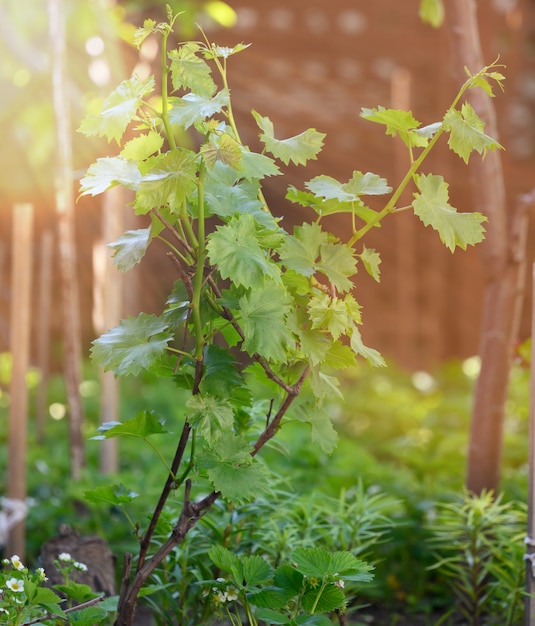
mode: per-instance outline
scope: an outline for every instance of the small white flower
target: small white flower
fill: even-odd
[[[22,593],[24,590],[24,582],[16,578],[12,578],[8,580],[7,579],[6,584],[7,588],[14,592],[18,593]]]
[[[72,558],[70,554],[66,552],[63,552],[58,555],[58,560],[64,562],[68,562],[72,561]]]
[[[73,564],[73,567],[79,571],[84,572],[85,572],[88,570],[87,566],[83,563],[75,561]]]
[[[345,584],[344,580],[340,579],[336,581],[334,581],[334,584],[339,588],[344,590]]]
[[[9,611],[2,607],[0,607],[0,612],[2,613],[9,614]]]
[[[2,559],[2,564],[5,565],[9,565],[10,563],[9,559],[5,558]]]
[[[227,594],[219,590],[217,590],[214,595],[214,602],[217,604],[226,602],[227,598]]]
[[[48,581],[48,578],[45,573],[44,569],[41,567],[40,567],[36,569],[36,572],[39,577],[41,581]]]
[[[215,580],[218,582],[225,582],[225,579],[221,577],[220,577]]]
[[[234,601],[238,599],[238,593],[237,589],[233,588],[229,588],[226,593],[227,601]]]
[[[20,559],[21,558],[17,555],[13,555],[11,558],[11,563],[14,568],[19,571],[24,569],[24,566]]]

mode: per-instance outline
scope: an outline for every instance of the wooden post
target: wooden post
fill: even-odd
[[[47,411],[47,405],[46,398],[49,374],[51,305],[53,258],[53,233],[48,229],[43,232],[41,239],[38,299],[39,321],[37,331],[37,360],[40,373],[40,379],[37,391],[36,406],[37,439],[40,444],[44,444],[45,434],[45,426]]]
[[[9,412],[9,426],[7,482],[7,498],[16,502],[24,502],[27,494],[26,477],[27,425],[28,396],[26,378],[29,362],[29,344],[31,321],[31,296],[33,209],[32,204],[18,204],[14,206],[13,219],[11,294],[10,321],[10,349],[12,357],[12,374],[10,386],[11,402]],[[10,530],[6,550],[6,555],[18,554],[23,560],[25,551],[25,524],[23,519]]]
[[[532,332],[530,378],[530,400],[529,423],[529,459],[528,482],[528,512],[526,544],[527,548],[526,553],[525,611],[524,626],[535,626],[535,545],[535,263],[532,268]]]

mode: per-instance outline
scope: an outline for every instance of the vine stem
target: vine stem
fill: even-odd
[[[192,309],[192,318],[195,330],[195,337],[196,343],[194,356],[196,361],[200,362],[203,356],[204,342],[205,344],[200,310],[201,294],[204,278],[204,265],[206,257],[204,190],[204,182],[206,174],[206,168],[203,160],[201,161],[198,180],[198,241],[197,250],[196,269],[193,286],[193,298],[191,303]]]

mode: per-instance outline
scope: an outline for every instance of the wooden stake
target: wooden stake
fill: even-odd
[[[14,206],[13,219],[11,294],[10,325],[10,349],[12,357],[12,374],[10,388],[10,397],[7,484],[7,497],[12,500],[24,502],[27,494],[26,474],[27,426],[28,395],[26,378],[29,362],[29,344],[31,321],[32,234],[33,234],[33,206],[29,204],[18,204]],[[15,554],[24,560],[25,546],[25,524],[23,519],[11,529],[5,553],[10,556]]]

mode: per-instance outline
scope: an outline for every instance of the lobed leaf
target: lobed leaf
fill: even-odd
[[[202,48],[197,42],[186,42],[177,49],[169,52],[170,66],[172,85],[175,90],[186,89],[201,96],[210,97],[215,93],[217,89],[216,85],[211,76],[211,68],[201,56]]]
[[[188,93],[180,98],[171,98],[169,101],[172,107],[169,113],[169,120],[171,124],[187,129],[196,123],[211,117],[229,105],[229,90],[223,89],[216,94],[215,96],[211,97],[194,93]]]
[[[153,219],[151,226],[143,229],[131,230],[127,231],[114,242],[107,244],[114,252],[113,259],[115,264],[120,271],[125,272],[129,270],[141,260],[145,254],[148,247],[154,236],[159,234],[163,228],[163,224],[160,221]]]
[[[92,439],[111,438],[121,436],[132,436],[144,439],[155,434],[167,434],[170,432],[164,428],[163,423],[153,412],[148,410],[137,413],[135,417],[122,423],[120,422],[107,422],[101,425],[97,430],[102,434]]]
[[[164,139],[158,132],[152,130],[145,134],[142,134],[132,139],[125,144],[120,154],[124,159],[134,161],[144,161],[156,152],[159,152],[163,145]]]
[[[426,226],[430,226],[438,231],[441,241],[453,252],[457,246],[465,250],[468,245],[473,245],[483,240],[485,230],[482,224],[487,221],[486,217],[479,213],[460,213],[453,207],[449,203],[448,185],[441,176],[430,175],[420,175],[417,179],[418,193],[414,194],[413,208],[415,213]]]
[[[315,160],[323,145],[323,141],[326,135],[313,129],[309,129],[298,135],[283,140],[279,140],[274,137],[274,130],[272,122],[269,118],[260,116],[255,110],[252,113],[259,128],[263,131],[260,135],[260,139],[266,145],[266,150],[270,152],[288,166],[290,161],[297,165],[304,165],[309,160]]]
[[[416,131],[421,124],[413,116],[411,112],[402,110],[392,109],[387,109],[384,107],[380,106],[375,109],[362,108],[361,115],[363,118],[386,126],[386,134],[394,137],[399,135],[407,147],[426,147],[429,139]]]
[[[376,282],[380,282],[380,267],[381,259],[379,254],[374,249],[363,246],[363,251],[359,256],[364,265],[367,272]]]
[[[102,366],[105,371],[113,370],[117,375],[137,375],[143,370],[149,369],[161,358],[173,336],[168,323],[154,315],[142,313],[136,318],[130,317],[120,322],[119,326],[113,328],[94,341],[91,350],[91,357],[96,364]]]
[[[224,432],[232,429],[234,420],[234,415],[233,408],[227,400],[204,394],[198,394],[190,397],[186,403],[186,407],[188,410],[188,420],[190,423],[207,442],[210,446]]]
[[[81,196],[90,195],[94,196],[104,192],[108,189],[119,184],[130,190],[137,190],[142,178],[141,174],[136,163],[128,160],[120,156],[116,157],[106,157],[100,158],[88,168],[86,174],[81,180]]]
[[[375,367],[386,366],[384,359],[378,351],[364,345],[360,332],[357,326],[355,325],[352,330],[350,340],[351,347],[355,353],[365,358],[371,366]]]
[[[116,506],[120,506],[128,503],[140,495],[128,489],[121,484],[116,484],[114,485],[103,485],[84,492],[84,498],[88,501],[94,503],[99,503],[104,502]]]

